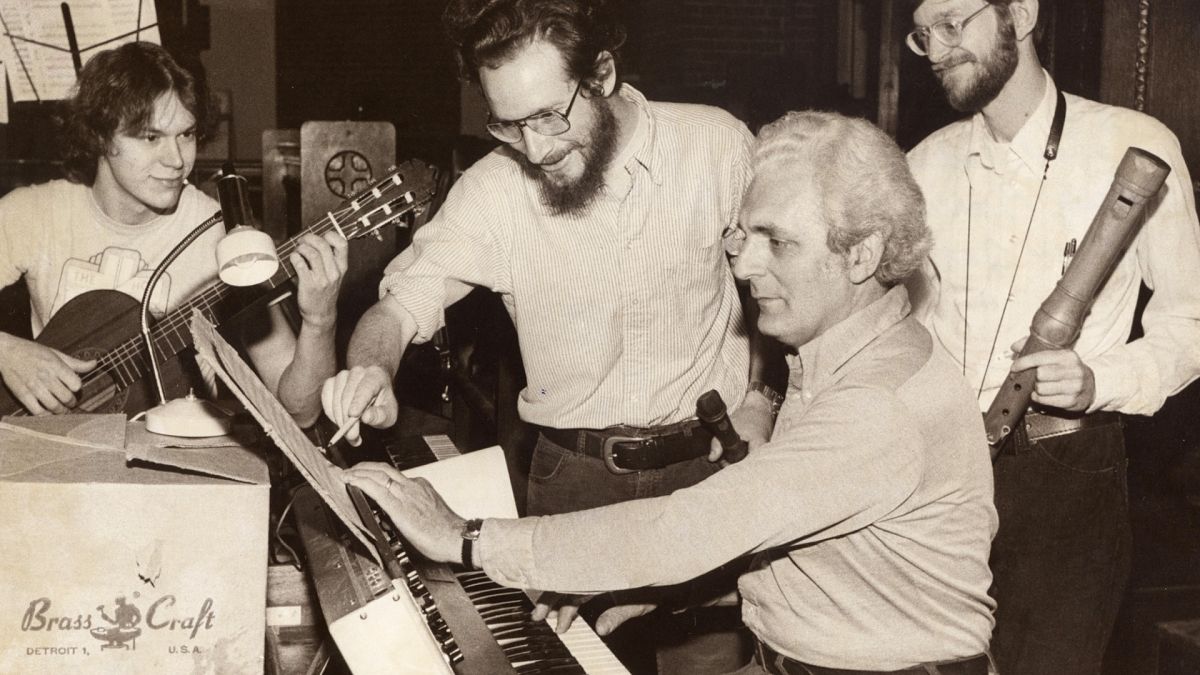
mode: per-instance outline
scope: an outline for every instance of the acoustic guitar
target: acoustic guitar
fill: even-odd
[[[139,302],[130,296],[114,290],[98,290],[81,294],[64,305],[50,320],[36,342],[82,359],[98,359],[96,368],[82,376],[83,386],[77,394],[77,412],[122,412],[133,415],[158,403],[150,372],[146,343],[141,333]],[[349,198],[305,231],[320,235],[334,230],[350,240],[371,234],[411,213],[418,214],[433,200],[436,183],[436,169],[411,159],[390,172],[387,176],[360,193]],[[195,293],[191,298],[158,320],[150,332],[159,364],[169,363],[193,344],[188,326],[194,309],[200,311],[216,326],[294,278],[296,272],[287,257],[297,248],[299,235],[278,246],[280,267],[272,278],[250,289],[235,289],[216,279]],[[0,383],[0,416],[29,414],[7,387]],[[173,371],[178,380],[189,365],[177,364]]]

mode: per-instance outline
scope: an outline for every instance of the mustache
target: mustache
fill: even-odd
[[[956,57],[947,59],[933,66],[932,71],[938,74],[963,64],[975,62],[976,59],[967,54]]]
[[[555,164],[563,159],[569,154],[570,150],[568,149],[554,155],[543,158],[541,162],[536,163],[537,166],[546,166]]]

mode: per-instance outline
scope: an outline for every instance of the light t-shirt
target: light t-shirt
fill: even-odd
[[[194,228],[219,210],[218,204],[191,185],[185,187],[175,212],[135,226],[121,224],[103,213],[88,186],[57,180],[40,185],[20,188],[0,199],[0,288],[13,284],[23,275],[31,296],[33,336],[38,336],[52,316],[69,301],[88,291],[107,289],[121,291],[140,301],[150,274],[170,250]],[[171,266],[158,283],[151,299],[151,312],[158,316],[174,308],[216,275],[215,248],[225,229],[218,224],[203,234]]]

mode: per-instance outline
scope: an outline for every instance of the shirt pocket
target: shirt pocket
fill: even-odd
[[[723,246],[718,241],[702,247],[686,247],[673,250],[666,255],[664,269],[665,273],[662,287],[671,315],[678,320],[695,325],[709,317],[721,303],[725,286],[731,274]]]

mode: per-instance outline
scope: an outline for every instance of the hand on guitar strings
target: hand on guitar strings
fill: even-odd
[[[81,376],[96,367],[96,360],[80,360],[50,347],[0,332],[0,378],[20,403],[32,414],[37,415],[68,413],[76,404],[76,394],[82,387]]]
[[[297,300],[302,320],[313,328],[333,330],[336,323],[336,306],[341,282],[348,267],[348,245],[346,240],[336,232],[330,231],[321,236],[311,233],[306,233],[297,239],[296,249],[288,257],[297,274]]]

